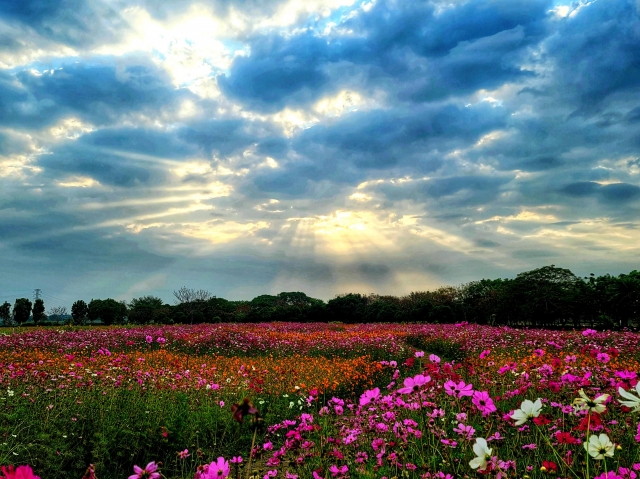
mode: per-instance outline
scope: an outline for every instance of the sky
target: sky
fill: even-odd
[[[551,264],[572,270],[576,275],[626,273],[640,267],[640,0],[549,1],[477,0],[420,1],[354,0],[0,0],[0,301],[32,296],[38,287],[47,307],[106,297],[124,300],[151,294],[173,303],[173,291],[185,286],[234,300],[298,290],[325,300],[346,292],[402,295],[480,279],[513,277],[518,273]]]

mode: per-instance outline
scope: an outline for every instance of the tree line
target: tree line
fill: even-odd
[[[78,325],[91,324],[186,324],[232,322],[315,322],[338,321],[350,323],[409,322],[451,323],[461,322],[518,327],[619,329],[640,327],[640,271],[634,270],[627,274],[578,277],[569,270],[552,265],[521,273],[512,279],[484,279],[456,286],[445,286],[432,291],[414,292],[402,297],[372,294],[368,295],[352,293],[339,295],[328,301],[312,298],[301,292],[284,292],[277,295],[261,295],[249,301],[232,301],[217,297],[205,290],[197,290],[184,287],[174,292],[175,304],[171,305],[154,296],[144,296],[127,302],[110,299],[93,299],[88,303],[80,299],[74,303],[69,315],[64,307],[53,307],[47,316],[42,298],[32,303],[28,298],[17,298],[13,306],[6,302],[0,306],[0,318],[5,325],[38,324],[68,322]]]

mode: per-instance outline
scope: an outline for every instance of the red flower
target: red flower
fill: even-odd
[[[558,465],[555,462],[551,461],[543,461],[543,467],[546,468],[546,471],[549,472],[557,473],[558,469]]]
[[[409,367],[413,367],[415,360],[415,358],[411,357],[405,361],[404,366]]]
[[[599,414],[588,414],[582,418],[578,426],[575,427],[574,430],[586,431],[588,426],[592,431],[603,426],[603,424]]]
[[[579,441],[577,439],[573,437],[570,433],[566,432],[557,432],[556,435],[556,440],[561,444],[575,444]]]
[[[551,419],[547,416],[545,415],[541,415],[533,418],[533,421],[536,425],[541,426],[551,423]]]

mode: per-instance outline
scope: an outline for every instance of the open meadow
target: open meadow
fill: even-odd
[[[91,463],[95,466],[84,476],[103,479],[156,478],[230,477],[235,478],[435,478],[486,477],[633,478],[640,473],[640,386],[638,380],[640,359],[639,334],[628,332],[521,330],[464,324],[377,324],[373,325],[265,323],[249,324],[83,328],[74,327],[6,329],[0,337],[0,465],[29,465],[41,479],[81,478]]]

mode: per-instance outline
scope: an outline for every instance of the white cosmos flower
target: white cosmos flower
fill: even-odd
[[[476,441],[473,447],[473,450],[477,457],[476,457],[469,462],[469,464],[472,469],[478,469],[478,471],[482,471],[486,469],[487,465],[487,459],[491,457],[492,452],[492,448],[488,448],[487,441],[483,438],[476,438]]]
[[[524,400],[521,405],[520,409],[515,410],[511,417],[511,418],[515,420],[515,425],[520,426],[527,422],[529,418],[539,417],[542,407],[542,403],[539,397],[534,403],[530,400]]]
[[[603,394],[599,396],[592,400],[585,393],[583,389],[579,389],[579,393],[581,397],[574,399],[573,404],[577,406],[581,409],[600,414],[606,410],[606,406],[604,404],[607,400],[609,398],[609,394]]]
[[[618,391],[621,396],[628,400],[626,401],[619,399],[620,403],[630,408],[633,408],[633,412],[637,412],[640,411],[640,398],[628,392],[620,386]],[[640,397],[640,382],[637,382],[635,389]]]
[[[601,460],[605,458],[605,456],[614,457],[615,446],[610,440],[606,434],[603,433],[598,436],[594,435],[590,436],[589,441],[584,443],[585,450],[596,460]]]

